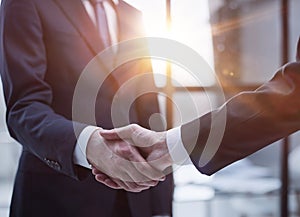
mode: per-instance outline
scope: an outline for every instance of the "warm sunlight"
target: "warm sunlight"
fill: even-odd
[[[166,20],[166,8],[165,1],[159,0],[144,1],[142,2],[138,0],[125,0],[129,3],[136,7],[143,12],[145,28],[148,36],[168,38],[175,40],[188,46],[193,49],[205,59],[212,68],[214,64],[213,57],[213,52],[211,30],[209,22],[209,12],[208,1],[190,0],[181,1],[181,0],[172,0],[171,17],[172,21],[170,30],[168,31]],[[192,75],[182,68],[176,65],[172,65],[172,76],[175,81],[180,81],[180,84],[186,86],[199,86],[200,84],[194,79]],[[154,60],[153,63],[154,72],[160,74],[165,74],[165,64],[161,61]],[[214,84],[214,80],[211,75],[202,72],[201,79],[202,85],[209,86]],[[163,86],[165,82],[160,75],[160,79],[156,81],[159,86]]]

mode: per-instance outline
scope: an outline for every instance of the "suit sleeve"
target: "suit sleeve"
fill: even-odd
[[[300,126],[300,62],[295,62],[286,65],[279,69],[272,79],[254,91],[242,92],[231,99],[220,108],[182,126],[181,136],[185,147],[190,154],[191,159],[200,172],[210,175],[216,172],[226,166],[255,152],[274,142],[287,136],[299,130]],[[220,130],[220,124],[224,124],[224,131]]]
[[[45,81],[47,66],[46,50],[43,41],[43,32],[38,13],[33,2],[28,0],[10,1],[3,1],[1,16],[1,66],[1,72],[7,109],[7,123],[10,135],[22,144],[24,150],[30,152],[58,171],[73,177],[77,177],[73,165],[73,152],[76,142],[75,130],[79,133],[86,125],[70,121],[57,114],[51,109],[52,97],[51,87]]]

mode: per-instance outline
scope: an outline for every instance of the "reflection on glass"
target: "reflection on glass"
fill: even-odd
[[[268,0],[214,0],[213,2],[219,2],[218,6],[210,2],[211,14],[211,21],[213,28],[213,37],[215,64],[216,72],[225,85],[244,84],[242,83],[253,84],[262,83],[270,78],[280,64],[280,33],[281,29],[280,24],[280,1]]]
[[[213,40],[215,59],[215,69],[218,74],[223,82],[234,82],[240,79],[241,63],[240,52],[241,54],[241,40],[240,25],[241,9],[240,5],[234,0],[225,0],[223,4],[211,15],[211,22],[213,26],[213,36],[214,34]]]
[[[172,39],[176,40],[188,46],[193,49],[208,62],[209,65],[213,68],[214,64],[212,44],[211,30],[209,20],[209,12],[208,1],[204,0],[201,1],[197,0],[187,0],[183,1],[179,0],[173,0],[171,9],[172,13],[172,20],[171,31],[170,35]],[[200,86],[199,82],[195,82],[195,79],[187,72],[178,66],[172,65],[172,71],[174,80],[180,80],[182,85],[187,86]],[[202,86],[210,86],[214,84],[214,78],[206,73],[200,72],[195,72],[200,74]]]

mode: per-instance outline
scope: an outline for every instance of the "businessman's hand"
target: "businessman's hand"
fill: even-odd
[[[108,141],[114,142],[121,141],[125,141],[129,143],[138,148],[140,152],[145,158],[149,164],[161,171],[165,170],[168,167],[172,165],[172,161],[169,152],[166,142],[166,132],[157,132],[146,129],[136,124],[132,124],[127,126],[110,130],[100,130],[100,135]]]
[[[107,140],[100,135],[98,129],[92,135],[88,143],[86,152],[88,161],[93,165],[93,172],[97,171],[107,175],[111,178],[103,181],[103,183],[113,188],[118,189],[122,188],[128,191],[137,192],[147,189],[152,186],[154,186],[160,181],[164,179],[164,174],[151,166],[143,157],[135,147],[122,140],[111,139]],[[108,137],[116,137],[117,134],[113,133],[113,132],[104,134]]]
[[[163,171],[172,165],[172,160],[169,154],[168,149],[166,142],[166,132],[156,132],[143,128],[135,124],[133,124],[128,126],[111,130],[100,130],[100,135],[108,141],[117,144],[121,144],[125,141],[137,147],[140,152],[151,166],[161,171]],[[118,180],[113,178],[107,173],[98,170],[94,167],[93,172],[97,181],[105,184],[110,187],[114,187],[118,186]],[[144,175],[146,172],[144,170]]]

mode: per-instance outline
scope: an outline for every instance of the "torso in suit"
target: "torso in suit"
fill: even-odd
[[[1,10],[1,74],[7,107],[7,124],[11,135],[22,144],[23,150],[16,177],[10,216],[15,217],[25,216],[32,217],[54,217],[86,217],[110,217],[113,212],[117,191],[109,188],[95,181],[90,171],[73,164],[73,151],[77,140],[74,131],[74,127],[79,132],[91,123],[72,119],[72,99],[75,86],[82,71],[89,61],[104,48],[93,24],[83,6],[81,0],[3,0]],[[151,189],[140,193],[125,193],[128,200],[130,211],[133,217],[149,217],[153,215],[171,215],[172,209],[173,178],[169,175],[166,181]],[[150,71],[149,63],[146,67],[136,62],[130,62],[117,69],[115,75],[110,77],[101,88],[98,95],[96,105],[96,120],[98,125],[104,128],[114,128],[110,117],[111,101],[115,92],[118,88],[118,73],[126,73],[131,70],[133,74],[146,72]],[[141,36],[141,13],[121,0],[115,9],[119,18],[119,41]],[[131,109],[130,120],[148,128],[148,120],[151,114],[159,112],[156,94],[152,94],[138,98]],[[86,98],[82,97],[82,107],[84,108]],[[154,85],[152,81],[147,81],[148,85]]]

